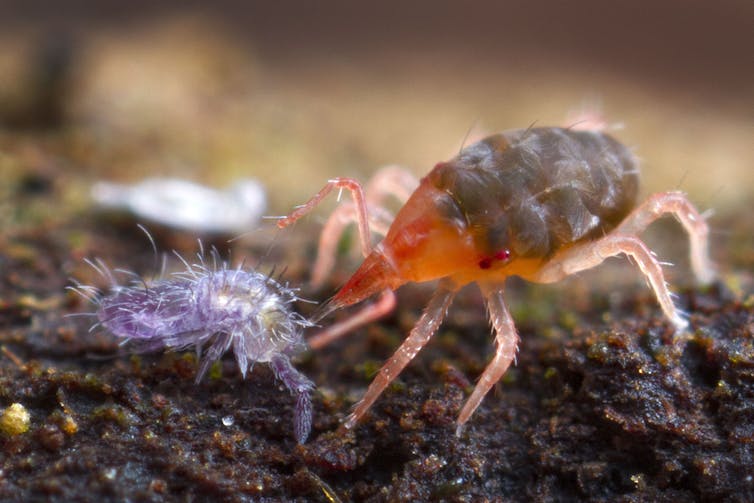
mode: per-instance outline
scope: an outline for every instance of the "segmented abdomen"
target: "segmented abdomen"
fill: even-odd
[[[507,249],[522,257],[547,257],[563,246],[605,233],[617,225],[635,205],[638,189],[638,171],[635,158],[628,149],[609,136],[598,132],[578,131],[560,128],[533,128],[505,132],[491,136],[462,150],[457,157],[446,163],[439,164],[428,176],[428,181],[437,188],[446,192],[454,202],[445,210],[447,217],[472,234],[477,250],[493,255],[498,250]]]

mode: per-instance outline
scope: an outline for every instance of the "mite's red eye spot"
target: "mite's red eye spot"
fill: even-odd
[[[510,259],[511,253],[509,249],[504,249],[497,252],[491,257],[486,257],[480,260],[478,264],[481,269],[488,269],[492,267],[494,261],[502,261],[504,262]]]
[[[511,258],[511,254],[510,250],[506,249],[504,249],[497,252],[494,257],[497,260],[505,261]]]

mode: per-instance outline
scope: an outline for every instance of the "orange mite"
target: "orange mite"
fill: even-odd
[[[381,292],[380,300],[311,338],[309,344],[316,350],[355,327],[373,320],[390,311],[396,302],[393,291],[405,283],[439,280],[437,289],[415,327],[392,357],[385,363],[344,425],[349,428],[355,425],[393,379],[403,370],[439,327],[456,292],[466,284],[476,282],[484,295],[496,337],[496,353],[482,374],[458,417],[458,435],[491,387],[500,379],[515,358],[519,337],[503,298],[505,278],[516,275],[536,283],[553,283],[569,275],[599,265],[608,257],[624,254],[633,259],[649,283],[666,317],[681,331],[688,323],[674,305],[659,262],[637,235],[666,212],[676,216],[690,236],[692,269],[701,282],[711,282],[715,274],[708,256],[708,227],[703,217],[681,192],[658,193],[637,207],[638,179],[637,161],[630,150],[602,131],[546,127],[502,132],[468,146],[450,161],[438,163],[418,184],[411,176],[392,168],[380,173],[365,192],[357,181],[349,178],[334,178],[308,202],[277,223],[283,228],[307,213],[335,188],[350,190],[355,202],[341,204],[327,222],[320,241],[320,252],[314,270],[315,281],[320,283],[330,268],[335,244],[345,225],[356,220],[366,260],[323,309],[318,320],[336,309],[355,304]],[[389,193],[407,200],[393,220],[378,204]],[[370,224],[386,236],[375,248],[370,247]]]

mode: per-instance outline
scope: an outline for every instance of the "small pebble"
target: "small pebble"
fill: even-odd
[[[30,415],[27,409],[20,403],[14,403],[4,410],[0,416],[0,431],[10,436],[20,435],[28,431],[30,426]]]

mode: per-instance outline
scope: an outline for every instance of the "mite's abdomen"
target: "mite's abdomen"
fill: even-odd
[[[459,211],[463,216],[462,224],[473,237],[476,249],[481,253],[492,255],[505,248],[519,257],[546,258],[562,247],[606,233],[618,224],[634,207],[638,190],[638,171],[635,158],[628,149],[609,136],[598,132],[578,131],[560,128],[533,128],[525,130],[514,130],[491,136],[462,150],[456,158],[435,168],[424,180],[451,197],[456,207],[447,217],[457,220]]]

